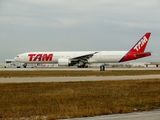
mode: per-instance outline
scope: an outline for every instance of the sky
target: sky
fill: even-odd
[[[105,50],[109,51],[116,50],[128,50],[147,32],[151,32],[151,36],[146,51],[151,51],[153,56],[141,59],[136,62],[142,61],[145,62],[159,62],[160,60],[160,0],[148,0],[150,1],[142,0],[75,0],[0,0],[0,62],[4,62],[6,58],[7,59],[12,59],[16,56],[21,53],[34,51],[96,51]]]

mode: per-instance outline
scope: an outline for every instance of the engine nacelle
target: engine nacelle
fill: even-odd
[[[71,62],[69,59],[65,58],[62,58],[58,59],[58,65],[61,66],[68,66]]]

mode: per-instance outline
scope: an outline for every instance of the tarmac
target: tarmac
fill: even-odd
[[[123,114],[121,114],[107,115],[98,116],[90,117],[79,118],[65,119],[62,120],[160,120],[160,110],[155,110],[153,111],[138,112]]]
[[[91,76],[75,77],[24,77],[26,78],[22,77],[21,79],[21,77],[1,78],[0,79],[0,83],[22,83],[33,82],[31,83],[36,82],[71,82],[86,81],[95,81],[110,80],[134,80],[149,79],[153,79],[160,78],[160,74],[158,75],[142,75],[126,76]]]
[[[98,67],[84,68],[69,67],[42,67],[28,68],[18,68],[12,67],[14,68],[0,68],[0,71],[13,71],[11,70],[16,71],[20,71],[18,70],[23,71],[24,71],[28,70],[26,71],[30,70],[28,71],[32,70],[30,71],[34,70],[32,71],[37,70],[35,71],[44,70],[58,70],[62,71],[65,70],[76,71],[74,70],[79,71],[100,71],[100,68]],[[145,67],[141,67],[137,68],[136,67],[134,68],[130,67],[132,68],[121,68],[123,67],[115,68],[107,67],[105,68],[106,72],[108,70],[160,70],[160,67],[147,67],[149,68]]]

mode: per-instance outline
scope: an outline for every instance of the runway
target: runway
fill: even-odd
[[[38,70],[36,71],[45,70],[54,70],[52,71],[56,70],[60,70],[61,71],[65,70],[69,71],[68,70],[73,71],[77,70],[75,71],[100,71],[100,68],[99,67],[85,68],[68,67],[36,67],[34,68],[0,68],[0,71],[13,71],[11,70],[16,71],[20,71],[18,70],[23,71],[29,71]],[[160,70],[160,67],[148,67],[148,68],[146,67],[138,68],[134,67],[136,68],[123,68],[119,67],[121,68],[115,68],[107,67],[105,68],[106,72],[108,70]]]
[[[88,76],[84,77],[86,76],[80,77],[33,77],[17,78],[16,77],[10,78],[0,78],[0,83],[19,83],[34,82],[70,82],[85,81],[95,81],[110,80],[128,80],[143,79],[153,79],[160,78],[160,75],[137,75],[133,76]]]
[[[155,110],[153,111],[142,112],[138,112],[123,114],[107,115],[98,116],[92,117],[81,118],[65,119],[62,120],[160,120],[160,110]]]

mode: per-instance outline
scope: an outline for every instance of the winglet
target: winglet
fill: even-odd
[[[133,46],[130,50],[119,62],[129,61],[130,60],[134,60],[139,58],[146,57],[151,55],[151,53],[149,54],[144,53],[146,47],[150,37],[151,33],[149,32],[147,33]]]

